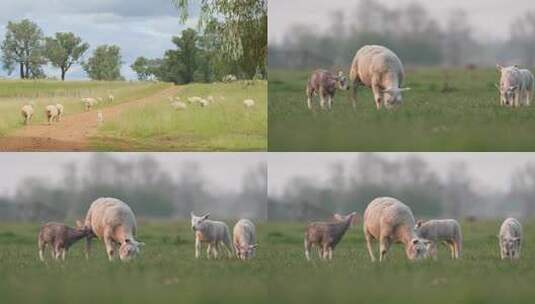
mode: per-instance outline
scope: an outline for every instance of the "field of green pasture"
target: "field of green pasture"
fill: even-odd
[[[131,263],[108,262],[101,244],[95,244],[92,257],[88,262],[83,255],[83,241],[74,245],[65,263],[49,262],[45,265],[37,259],[36,237],[39,226],[35,224],[0,224],[0,302],[7,303],[141,303],[395,303],[533,303],[532,283],[535,279],[535,222],[524,222],[525,238],[522,259],[518,262],[503,261],[499,260],[496,234],[499,228],[499,221],[463,223],[464,249],[462,259],[450,261],[444,247],[439,247],[439,260],[414,263],[406,261],[401,246],[395,245],[383,264],[370,262],[360,226],[349,230],[335,251],[332,262],[305,261],[303,253],[303,237],[304,223],[258,223],[257,228],[259,246],[256,259],[246,262],[225,258],[218,260],[194,259],[194,248],[193,234],[188,222],[157,222],[140,220],[138,227],[138,238],[146,243],[139,258]]]
[[[181,86],[176,96],[162,96],[158,102],[147,104],[140,108],[131,108],[124,112],[119,119],[104,123],[94,141],[96,148],[103,150],[110,150],[110,146],[115,151],[129,150],[144,151],[150,150],[165,151],[262,151],[267,149],[267,81],[255,81],[246,86],[243,82],[206,84],[193,84]],[[189,104],[186,99],[193,96],[204,98],[212,96],[215,102],[205,107],[195,104]],[[169,99],[177,96],[188,105],[186,110],[174,110]],[[252,99],[256,102],[253,108],[246,108],[242,101],[246,99]]]
[[[407,69],[405,85],[413,90],[404,93],[404,104],[397,110],[376,110],[370,88],[359,87],[357,110],[353,110],[350,99],[350,91],[337,92],[332,112],[320,111],[318,97],[314,103],[314,111],[309,111],[305,105],[305,87],[310,71],[270,70],[269,77],[269,151],[276,151],[531,151],[535,150],[535,142],[532,135],[535,130],[535,106],[512,109],[499,106],[499,96],[494,84],[498,82],[499,75],[495,69],[457,70],[446,70],[435,68]]]

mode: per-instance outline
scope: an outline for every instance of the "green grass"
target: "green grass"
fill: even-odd
[[[100,128],[99,133],[94,142],[98,149],[109,150],[111,144],[115,150],[130,150],[143,151],[156,149],[160,151],[261,151],[267,149],[267,84],[263,81],[257,81],[254,85],[246,86],[238,82],[231,84],[192,84],[181,87],[178,94],[185,103],[187,97],[196,96],[205,98],[211,95],[216,99],[216,103],[203,108],[197,105],[188,105],[188,109],[181,111],[173,110],[168,99],[164,96],[158,102],[149,104],[140,109],[129,109],[117,120],[107,122]],[[246,109],[243,104],[243,100],[250,98],[256,101],[253,109]]]
[[[131,303],[382,303],[533,303],[532,283],[535,279],[535,246],[535,222],[524,223],[525,237],[522,260],[515,263],[499,260],[496,235],[499,227],[499,221],[468,223],[463,224],[464,248],[462,259],[450,262],[444,247],[439,247],[439,260],[414,263],[406,261],[400,245],[395,245],[383,264],[370,262],[360,227],[350,229],[335,251],[333,262],[305,262],[303,254],[303,223],[280,223],[257,224],[259,246],[256,259],[245,263],[227,259],[217,260],[195,260],[193,256],[193,235],[187,222],[139,222],[139,239],[147,243],[140,258],[131,264],[109,263],[99,242],[94,248],[92,258],[87,262],[83,256],[83,242],[75,244],[64,264],[51,262],[46,265],[38,262],[36,246],[37,224],[0,224],[0,302],[7,303]]]
[[[84,111],[83,104],[79,101],[83,97],[102,97],[105,101],[99,104],[94,108],[96,109],[151,95],[168,86],[168,84],[156,83],[105,82],[95,81],[69,81],[27,80],[23,81],[19,80],[0,80],[0,136],[9,135],[9,133],[23,126],[23,121],[20,110],[23,105],[31,101],[34,102],[34,107],[35,113],[31,124],[39,124],[45,122],[44,109],[46,105],[60,103],[64,105],[65,109],[65,115],[76,113]],[[113,103],[106,101],[107,97],[110,93],[114,95],[115,99]]]
[[[272,70],[269,75],[269,151],[531,151],[535,150],[533,135],[535,131],[535,106],[516,109],[499,107],[498,93],[494,85],[498,80],[498,73],[494,70],[449,70],[449,90],[444,90],[444,69],[417,69],[407,71],[406,86],[413,89],[404,93],[404,103],[401,108],[392,111],[382,110],[377,112],[370,88],[359,87],[357,111],[352,110],[349,91],[337,93],[332,112],[320,111],[318,97],[314,101],[315,111],[311,112],[305,106],[305,85],[310,72],[304,71]]]

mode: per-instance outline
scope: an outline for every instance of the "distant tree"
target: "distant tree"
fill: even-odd
[[[148,80],[151,75],[151,72],[149,66],[149,59],[148,59],[144,57],[138,57],[130,67],[137,74],[138,80],[143,81]]]
[[[82,42],[81,38],[76,36],[72,33],[60,33],[55,33],[55,37],[47,37],[45,41],[45,53],[46,57],[53,66],[61,69],[61,80],[65,80],[65,75],[72,65],[79,63],[83,55],[89,48],[89,44]]]
[[[525,63],[528,67],[535,67],[535,9],[534,11],[530,11],[520,18],[517,19],[511,26],[511,39],[515,45],[519,45],[522,49],[523,54]]]
[[[444,50],[446,63],[455,66],[461,65],[463,62],[463,58],[466,58],[467,50],[473,41],[472,38],[472,30],[468,22],[468,17],[465,11],[459,9],[451,11],[449,18],[445,34],[445,46]]]
[[[44,75],[43,71],[41,67],[46,61],[43,55],[43,33],[37,24],[27,19],[17,22],[9,21],[6,30],[5,38],[2,43],[1,48],[2,54],[3,68],[11,74],[18,64],[21,79],[34,78],[38,78]]]
[[[112,81],[125,79],[120,75],[121,64],[122,64],[121,60],[120,47],[113,45],[103,45],[96,48],[91,58],[89,58],[87,62],[84,62],[82,66],[91,79],[96,80],[103,80]]]
[[[172,82],[176,84],[183,83],[189,83],[193,81],[196,72],[199,67],[199,57],[201,54],[201,50],[199,47],[199,37],[194,29],[187,29],[182,32],[181,36],[174,36],[172,40],[178,49],[166,51],[164,58],[159,70],[155,73],[160,80]]]

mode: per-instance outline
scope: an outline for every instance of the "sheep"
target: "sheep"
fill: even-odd
[[[235,225],[233,229],[233,244],[235,252],[239,259],[246,260],[254,257],[256,252],[257,245],[256,240],[256,235],[255,226],[250,220],[246,219],[240,219]]]
[[[522,227],[520,223],[517,219],[513,218],[507,218],[502,224],[498,235],[501,258],[503,260],[507,258],[511,259],[511,260],[520,258],[522,238],[523,236]]]
[[[356,98],[358,85],[362,84],[372,89],[377,109],[381,109],[383,102],[387,110],[395,105],[400,105],[402,102],[402,92],[410,90],[410,88],[401,88],[404,78],[404,70],[402,62],[394,52],[382,46],[376,45],[368,45],[361,48],[356,54],[353,60],[350,71],[350,79],[353,86],[352,97],[353,108],[356,109]]]
[[[225,249],[229,257],[233,257],[231,239],[228,226],[224,222],[208,220],[209,213],[202,216],[197,216],[191,211],[191,221],[192,229],[195,234],[195,258],[200,258],[201,243],[207,243],[207,257],[209,258],[213,257],[218,258],[218,249],[220,246]]]
[[[96,236],[104,242],[109,261],[113,261],[115,253],[117,252],[116,247],[120,246],[118,251],[120,260],[124,262],[130,261],[140,253],[140,247],[146,245],[142,242],[138,242],[135,238],[137,227],[135,216],[131,208],[125,203],[118,199],[112,198],[99,198],[92,203],[87,213],[85,220],[85,227],[91,230],[93,234],[86,238],[86,257],[89,258],[92,237]]]
[[[372,240],[379,240],[380,246],[380,252],[379,261],[382,262],[385,258],[387,252],[391,244],[396,243],[403,243],[405,248],[406,257],[410,260],[419,260],[427,257],[427,247],[429,241],[419,238],[415,230],[415,220],[410,208],[395,198],[387,197],[379,197],[370,202],[365,211],[363,218],[363,228],[370,257],[373,262],[376,260],[372,249]]]
[[[45,108],[45,115],[50,126],[53,121],[57,120],[57,117],[59,114],[58,108],[54,105],[47,105]]]
[[[442,242],[447,245],[450,249],[452,259],[457,259],[460,257],[462,248],[462,239],[463,241],[461,227],[458,221],[453,219],[445,219],[441,220],[418,221],[416,225],[416,231],[419,237],[430,241],[428,248],[428,255],[436,259],[437,255],[436,248],[438,242]]]
[[[186,103],[179,101],[175,101],[170,105],[174,108],[172,109],[179,110],[186,110],[187,108],[187,107]]]
[[[249,109],[249,108],[253,108],[255,105],[255,101],[252,99],[245,99],[243,102],[244,106]]]
[[[321,109],[325,109],[325,103],[327,100],[327,108],[331,110],[334,97],[337,89],[344,90],[348,90],[349,88],[347,79],[343,72],[344,71],[339,71],[337,75],[329,71],[325,70],[315,70],[311,75],[308,81],[306,86],[307,106],[310,111],[312,108],[311,100],[314,95],[319,95],[320,99],[320,105]]]
[[[232,74],[227,74],[229,75],[225,75],[222,79],[222,80],[224,83],[228,83],[232,82],[237,81],[237,77],[236,76]]]
[[[202,99],[199,101],[199,105],[202,107],[206,107],[210,104],[209,101],[205,100],[206,99]]]
[[[114,95],[113,94],[109,94],[108,97],[108,101],[111,103],[113,103],[115,99]]]
[[[101,125],[103,122],[103,115],[102,111],[99,110],[97,113],[97,124]]]
[[[199,102],[204,99],[201,99],[203,98],[196,96],[192,96],[194,97],[189,97],[187,98],[189,103],[191,104]]]
[[[21,114],[24,120],[24,124],[28,125],[29,124],[30,124],[33,117],[34,111],[33,105],[31,104],[27,104],[21,107]]]
[[[98,104],[98,101],[96,99],[88,97],[84,97],[86,98],[82,98],[81,102],[84,104],[85,111],[87,111],[91,110],[92,107]]]
[[[50,222],[43,225],[38,234],[38,241],[39,257],[42,262],[45,262],[44,252],[48,244],[51,248],[52,257],[57,260],[61,257],[62,260],[65,260],[68,250],[74,243],[90,234],[90,230],[86,229],[78,220],[77,224],[77,228],[72,228],[62,223]]]
[[[517,66],[502,67],[499,63],[497,66],[498,71],[501,73],[500,79],[500,83],[497,87],[500,93],[500,105],[505,106],[509,106],[516,107],[520,106],[521,91],[522,85],[522,75],[519,70]]]
[[[327,259],[332,260],[333,252],[336,246],[342,238],[347,230],[350,226],[353,218],[356,214],[356,211],[333,222],[314,222],[309,224],[306,229],[304,235],[304,239],[305,257],[307,261],[310,261],[310,249],[314,246],[319,247],[320,253],[320,258],[327,260]]]
[[[215,103],[215,100],[213,96],[211,95],[206,98],[208,101],[208,102],[213,103]]]
[[[64,109],[63,105],[58,103],[58,104],[55,105],[58,111],[58,116],[57,114],[56,120],[57,122],[61,121],[61,118],[64,113]]]
[[[531,100],[533,95],[533,91],[535,84],[535,79],[533,75],[530,70],[524,69],[519,69],[519,72],[521,80],[521,88],[520,92],[521,92],[519,97],[523,100],[520,101],[526,106],[530,106]]]

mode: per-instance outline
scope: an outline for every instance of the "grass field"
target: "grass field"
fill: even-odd
[[[310,71],[269,70],[269,151],[531,151],[535,150],[535,143],[532,139],[535,131],[535,106],[513,109],[500,107],[497,89],[493,85],[498,82],[498,72],[493,69],[467,70],[449,70],[447,74],[442,69],[418,69],[407,71],[405,86],[413,89],[404,94],[404,103],[401,108],[391,111],[377,111],[370,88],[359,87],[357,111],[353,111],[350,100],[350,91],[338,93],[331,113],[319,111],[319,100],[315,99],[315,111],[311,112],[305,106],[305,85]],[[450,79],[445,90],[445,78]]]
[[[139,259],[129,264],[109,263],[100,244],[95,244],[93,258],[87,262],[83,256],[83,241],[73,246],[65,264],[51,262],[46,265],[38,261],[36,246],[37,225],[23,224],[0,224],[0,302],[7,303],[160,303],[413,303],[533,303],[534,259],[535,223],[524,223],[525,237],[522,260],[516,263],[499,260],[496,235],[499,227],[498,221],[464,224],[464,252],[461,260],[450,262],[443,247],[439,248],[439,261],[407,262],[399,245],[395,246],[383,264],[370,263],[360,227],[350,229],[337,249],[332,262],[305,262],[303,254],[303,224],[257,224],[259,246],[256,259],[243,263],[233,260],[194,260],[193,255],[193,235],[187,222],[139,222],[139,239],[147,243]]]
[[[215,103],[203,108],[198,105],[189,105],[186,110],[176,111],[171,107],[168,99],[164,97],[159,102],[146,105],[141,109],[130,109],[123,114],[120,119],[108,122],[99,130],[99,134],[95,139],[95,145],[103,150],[109,150],[109,144],[115,145],[114,150],[122,150],[122,146],[129,150],[144,151],[148,150],[169,151],[265,151],[267,147],[267,82],[258,80],[254,85],[246,86],[239,82],[231,84],[194,84],[182,86],[178,94],[182,101],[186,102],[188,97],[197,96],[205,98],[212,96],[216,99]],[[242,101],[249,98],[255,100],[255,106],[250,109],[246,109]]]

